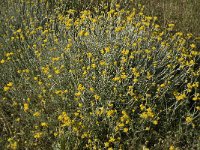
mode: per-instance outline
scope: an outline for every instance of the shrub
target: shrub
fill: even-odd
[[[199,54],[191,34],[185,35],[181,32],[173,33],[174,24],[169,24],[168,28],[162,28],[156,23],[157,17],[145,16],[143,12],[144,7],[139,5],[139,8],[130,10],[123,9],[119,4],[113,2],[109,9],[104,5],[100,12],[98,8],[91,10],[84,10],[79,13],[75,10],[69,9],[63,12],[63,7],[58,4],[53,9],[52,14],[45,10],[46,4],[42,2],[31,3],[27,2],[12,4],[17,7],[16,13],[3,23],[1,42],[0,61],[1,83],[0,87],[1,115],[1,141],[2,148],[15,149],[132,149],[150,148],[155,149],[170,149],[181,148],[186,149],[191,148],[196,149],[199,145],[199,102],[200,98],[199,81],[200,72],[199,61]],[[9,15],[13,10],[7,10]]]

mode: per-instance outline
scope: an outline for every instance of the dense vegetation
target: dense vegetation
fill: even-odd
[[[149,16],[144,14],[144,6],[131,1],[116,2],[111,0],[97,1],[88,1],[83,4],[79,1],[44,1],[40,0],[22,1],[7,0],[2,2],[0,21],[0,111],[0,149],[89,149],[168,149],[172,150],[179,149],[198,149],[200,145],[200,87],[200,51],[196,43],[196,38],[191,33],[175,32],[174,24],[170,23],[163,27],[158,24],[159,20],[156,16]]]

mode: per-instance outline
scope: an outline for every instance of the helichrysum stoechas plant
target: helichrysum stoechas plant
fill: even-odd
[[[200,75],[200,53],[192,39],[191,33],[186,35],[180,32],[172,33],[174,25],[170,24],[165,30],[156,23],[157,17],[145,16],[141,4],[137,9],[127,10],[117,3],[111,3],[110,8],[101,10],[94,7],[94,11],[84,10],[77,15],[75,10],[60,11],[62,6],[56,5],[52,14],[40,8],[45,8],[46,2],[25,1],[12,6],[19,6],[12,15],[10,19],[6,19],[2,24],[5,29],[1,28],[0,50],[0,103],[1,109],[0,136],[0,148],[5,149],[119,149],[186,149],[191,148],[196,149],[199,145],[199,135],[200,87],[199,83]],[[9,14],[13,10],[6,10],[5,15]],[[23,18],[20,23],[18,18]]]

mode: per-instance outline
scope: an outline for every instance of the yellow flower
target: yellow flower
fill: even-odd
[[[115,28],[115,32],[119,32],[123,30],[123,27],[119,27],[121,26]]]
[[[119,81],[120,79],[120,77],[115,77],[111,80],[115,81]]]
[[[87,52],[87,57],[90,58],[92,57],[92,53],[90,51],[88,54]]]
[[[115,5],[118,10],[120,8],[120,4],[117,4]]]
[[[60,74],[60,70],[59,69],[55,69],[57,70],[54,70],[55,74]]]
[[[158,123],[157,119],[156,121],[155,119],[153,122],[154,125],[157,125]]]
[[[68,116],[66,112],[62,112],[62,114],[58,116],[58,120],[62,122],[62,124],[63,122],[62,127],[66,126],[70,126],[71,124],[71,120],[69,116]]]
[[[145,108],[146,107],[142,104],[140,104],[140,110],[144,110]]]
[[[20,118],[16,118],[16,122],[19,122],[20,120]]]
[[[12,87],[13,85],[12,81],[11,83],[10,81],[7,85],[8,87]]]
[[[169,148],[169,150],[175,150],[175,148],[172,144]]]
[[[29,104],[28,103],[24,103],[24,111],[27,112],[29,108]]]
[[[84,36],[88,36],[89,34],[89,32],[85,32],[84,35]]]
[[[38,139],[42,137],[43,133],[42,132],[38,132],[34,134],[34,138]]]
[[[196,110],[200,110],[200,106],[198,106],[194,108],[198,109]]]
[[[192,48],[196,48],[196,45],[194,44],[190,44],[191,49]]]
[[[115,142],[115,138],[111,137],[110,136],[109,142]]]
[[[144,111],[141,115],[140,113],[140,117],[144,119],[147,119],[148,117],[147,113],[145,112]]]
[[[1,64],[5,63],[5,60],[3,58],[0,62]]]
[[[105,50],[106,53],[109,53],[110,51],[110,47],[106,47]]]
[[[95,100],[100,100],[100,96],[96,94],[94,96]]]
[[[83,36],[85,31],[84,30],[80,30],[82,31],[79,31],[78,35],[81,36]]]
[[[123,72],[121,76],[120,75],[121,79],[126,79],[127,77],[127,75]]]
[[[180,94],[182,93],[174,92],[174,95],[177,101],[184,100],[186,98],[186,94],[184,93]]]
[[[110,117],[114,115],[115,111],[116,110],[108,110],[106,113],[108,117]]]
[[[150,118],[154,117],[154,113],[153,113],[151,108],[149,108],[148,107],[147,112],[148,117],[152,117]]]
[[[95,69],[96,68],[96,64],[92,64],[91,67]]]
[[[81,84],[79,84],[77,89],[80,91],[84,91],[85,87]]]
[[[5,85],[4,90],[5,92],[9,90],[11,88],[6,86]]]
[[[76,97],[80,97],[81,96],[81,92],[76,92],[75,95]]]
[[[53,56],[52,61],[59,61],[60,59],[60,57],[54,57]]]
[[[94,88],[92,87],[91,86],[89,90],[92,92],[94,92]]]
[[[150,149],[145,146],[143,146],[142,150],[148,150]]]
[[[187,117],[186,118],[186,123],[188,123],[188,124],[192,122],[193,118],[189,116]]]
[[[100,62],[101,67],[102,66],[106,65],[106,62],[102,60]]]
[[[46,122],[42,122],[41,125],[43,127],[48,127],[48,124]]]
[[[9,148],[12,150],[17,150],[17,142],[16,141],[12,141],[9,145]]]
[[[148,131],[150,130],[150,127],[146,127],[145,130]]]
[[[105,147],[109,147],[109,142],[105,142],[104,145]]]
[[[38,77],[37,77],[32,78],[36,81],[37,79],[38,81]]]
[[[168,24],[168,27],[172,29],[172,27],[173,29],[175,25],[173,24]]]
[[[32,115],[35,117],[39,117],[40,116],[40,112],[36,112]]]
[[[151,79],[153,75],[152,76],[150,72],[147,72],[147,79],[150,80]]]
[[[163,84],[160,85],[161,88],[164,88],[166,86],[164,82]]]
[[[123,132],[127,133],[128,132],[128,128],[124,128],[123,131]]]
[[[78,103],[79,108],[80,107],[83,107],[83,104],[82,103]]]
[[[119,123],[118,126],[120,127],[124,127],[124,123]]]
[[[200,100],[200,94],[199,93],[195,93],[193,98],[191,99],[194,101]]]

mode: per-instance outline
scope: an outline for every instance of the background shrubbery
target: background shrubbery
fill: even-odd
[[[63,1],[23,1],[17,2],[9,0],[2,3],[1,15],[0,40],[0,117],[0,148],[5,149],[133,149],[196,149],[200,147],[199,140],[199,129],[200,92],[199,88],[200,70],[200,52],[196,44],[196,37],[189,33],[175,32],[173,24],[167,24],[165,28],[159,25],[159,19],[155,16],[148,16],[144,14],[144,7],[131,1],[88,1],[83,4],[81,1],[71,1],[67,3]]]

